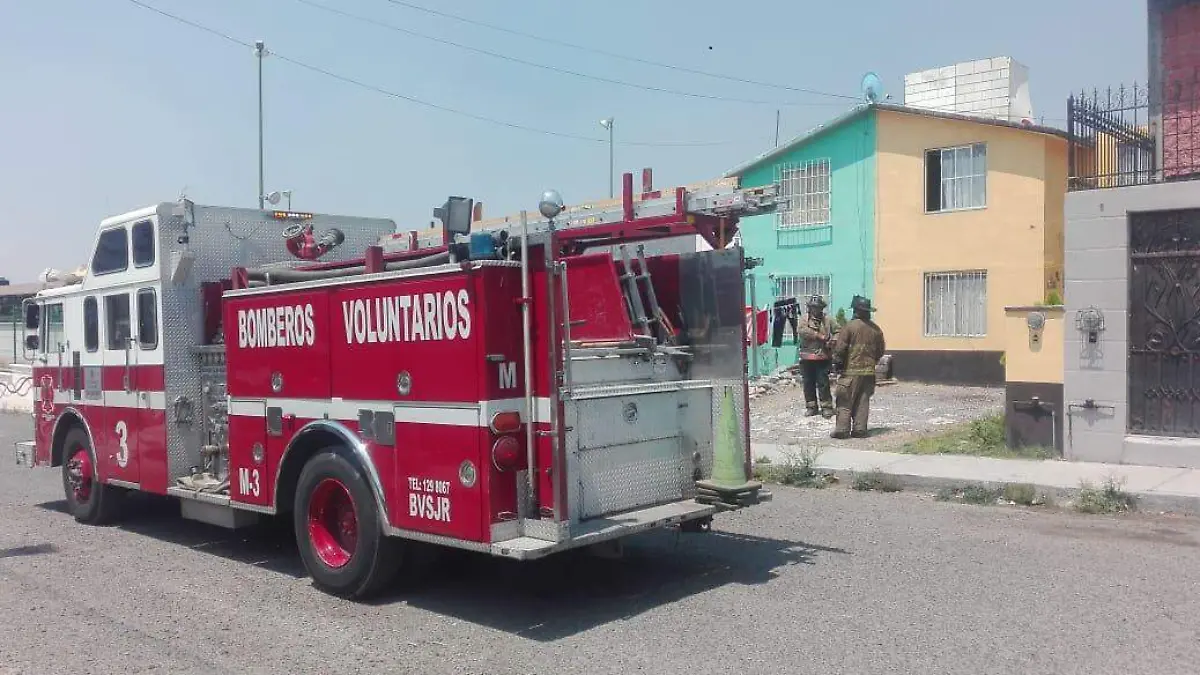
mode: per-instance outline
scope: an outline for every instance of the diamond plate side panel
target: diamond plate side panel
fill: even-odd
[[[566,530],[556,522],[551,520],[531,519],[524,519],[522,522],[522,528],[524,535],[530,537],[547,541],[559,542],[566,538],[567,534]]]
[[[690,460],[690,466],[694,476],[696,469],[699,469],[699,478],[711,477],[713,463],[714,417],[714,403],[711,389],[693,389],[681,392],[680,419],[682,449],[684,456]],[[685,487],[684,493],[685,497],[694,497],[696,493],[695,481],[689,481]],[[699,455],[698,462],[695,455]]]
[[[696,441],[684,432],[681,413],[692,405],[708,408],[711,400],[706,389],[652,391],[568,401],[566,407],[570,430],[567,435],[568,448],[570,501],[575,521],[684,498],[692,484]],[[697,417],[703,424],[700,436],[705,436],[711,427],[699,412]]]
[[[654,376],[654,364],[647,359],[632,357],[613,356],[611,357],[577,357],[572,359],[572,384],[576,386],[611,383],[651,382]]]
[[[160,311],[168,417],[167,424],[169,470],[173,476],[185,476],[191,467],[200,465],[203,424],[178,424],[171,411],[176,400],[187,398],[197,410],[203,395],[202,357],[192,351],[203,339],[203,306],[200,283],[228,279],[234,266],[251,267],[273,265],[292,267],[302,263],[288,255],[281,234],[288,223],[273,219],[269,212],[252,209],[191,205],[191,225],[173,203],[163,203],[158,208],[158,234],[161,275]],[[346,217],[317,214],[309,221],[318,233],[335,226],[345,233],[345,242],[322,258],[321,262],[340,261],[362,256],[367,246],[377,243],[380,237],[395,232],[395,224],[391,220]],[[195,256],[190,273],[177,279],[172,278],[172,259],[178,259],[186,250]]]
[[[579,453],[580,489],[579,519],[584,519],[681,499],[684,495],[685,483],[690,482],[690,470],[681,450],[681,440],[677,437],[583,451]]]
[[[572,359],[572,387],[590,387],[607,385],[624,386],[654,382],[662,383],[683,381],[679,366],[666,354],[644,355],[630,354],[590,355],[576,356]]]
[[[579,451],[679,436],[680,430],[678,414],[681,392],[668,392],[581,400],[575,402],[579,416],[576,426]]]

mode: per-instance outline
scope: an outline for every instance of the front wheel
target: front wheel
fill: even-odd
[[[65,435],[63,448],[62,479],[69,513],[79,522],[96,525],[108,523],[115,515],[121,493],[119,489],[101,483],[98,479],[95,457],[88,434],[81,428],[75,427]]]
[[[382,524],[387,515],[379,512],[372,491],[360,469],[332,448],[318,454],[306,464],[299,479],[294,508],[294,525],[302,559],[316,586],[331,594],[352,599],[364,599],[378,594],[391,582],[399,568],[402,552],[402,541],[383,535]]]

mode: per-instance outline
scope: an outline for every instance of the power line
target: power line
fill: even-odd
[[[609,143],[608,139],[587,136],[544,129],[501,120],[430,102],[374,85],[272,51],[271,56],[297,67],[367,90],[429,108],[504,127],[561,138],[598,143]],[[232,43],[250,49],[254,48],[251,43],[196,22],[165,11],[138,0],[127,0],[132,4],[177,22],[210,34]],[[704,147],[744,143],[752,139],[742,140],[712,141],[618,141],[617,145],[648,147]]]
[[[445,39],[432,36],[322,4],[311,0],[295,0],[299,3],[369,25],[502,60],[544,70],[600,82],[655,92],[700,99],[761,105],[785,106],[830,105],[829,102],[783,102],[699,93],[641,84],[582,72],[527,60]]]
[[[665,63],[577,44],[525,32],[418,5],[402,0],[384,0],[391,4],[469,24],[525,38],[569,48],[656,67],[669,69],[724,80],[820,96],[858,101],[860,96],[831,93],[812,89],[767,82],[710,72],[678,65]]]

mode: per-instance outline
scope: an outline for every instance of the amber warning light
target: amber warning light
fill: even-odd
[[[272,217],[277,220],[311,220],[314,214],[301,212],[281,211],[272,211]]]

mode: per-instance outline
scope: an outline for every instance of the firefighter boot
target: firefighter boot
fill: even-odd
[[[839,440],[850,438],[851,420],[851,411],[849,407],[840,404],[836,411],[836,417],[835,428],[830,437]]]
[[[810,417],[815,416],[819,414],[817,403],[814,401],[806,401],[806,407],[805,416]]]
[[[835,428],[829,437],[839,440],[850,437],[851,421],[851,405],[849,385],[840,379],[834,389],[834,395],[836,406],[836,417]]]

